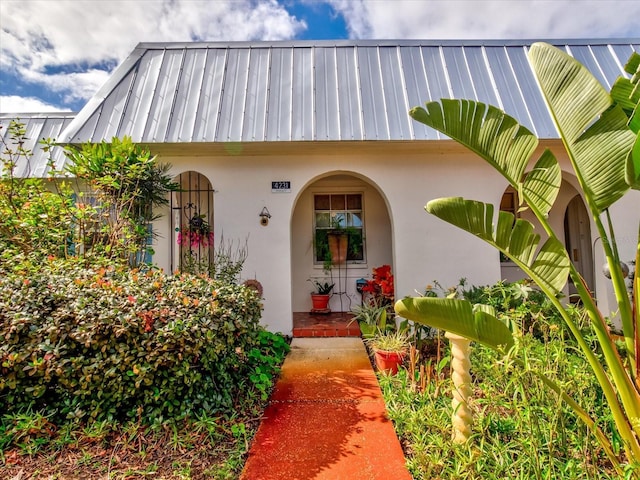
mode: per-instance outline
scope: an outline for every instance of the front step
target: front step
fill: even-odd
[[[360,337],[361,334],[358,322],[353,320],[353,315],[348,312],[333,312],[326,314],[320,314],[304,312],[293,312],[293,338],[300,338],[323,337]]]

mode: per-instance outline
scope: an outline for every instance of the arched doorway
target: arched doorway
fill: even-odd
[[[577,190],[572,184],[570,178],[564,177],[557,198],[549,213],[549,222],[558,237],[562,240],[564,235],[565,247],[572,261],[590,289],[594,289],[593,258],[593,249],[590,225],[590,218],[583,201]],[[501,198],[500,209],[511,213],[532,223],[536,229],[542,229],[529,209],[520,207],[517,192],[511,187],[507,187]],[[517,281],[526,277],[523,271],[505,257],[501,257],[501,279],[511,282]],[[565,294],[570,297],[576,293],[575,287],[570,280]]]
[[[294,206],[291,223],[292,281],[292,312],[309,312],[312,307],[310,294],[313,289],[313,281],[334,283],[335,287],[329,306],[332,312],[348,312],[362,301],[357,282],[360,278],[371,278],[372,268],[392,264],[392,237],[390,216],[386,202],[375,185],[367,179],[352,173],[335,172],[310,182],[299,195]],[[326,261],[324,243],[328,232],[336,224],[348,229],[351,242],[344,262],[337,265],[329,265]]]
[[[595,288],[593,276],[593,255],[591,241],[590,218],[580,195],[575,195],[569,202],[565,211],[564,220],[565,245],[571,260],[589,288],[593,290]],[[576,293],[575,286],[571,280],[569,283],[569,295]]]
[[[171,230],[172,234],[170,255],[171,259],[171,271],[187,271],[193,273],[209,273],[214,261],[213,237],[214,239],[213,224],[214,207],[213,202],[213,190],[210,182],[204,175],[193,171],[189,171],[180,174],[173,180],[180,185],[180,190],[172,193],[171,198]]]

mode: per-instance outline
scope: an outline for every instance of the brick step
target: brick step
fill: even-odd
[[[293,312],[293,338],[300,338],[327,337],[359,337],[361,333],[357,322],[353,320],[353,315],[348,312],[332,312],[324,314],[312,312]]]

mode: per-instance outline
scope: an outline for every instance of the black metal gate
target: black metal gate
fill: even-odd
[[[171,270],[192,273],[209,273],[213,265],[214,257],[214,239],[213,222],[214,218],[213,197],[213,190],[209,181],[205,176],[197,172],[189,171],[181,174],[174,179],[180,186],[180,190],[171,194],[171,228],[172,236],[170,252],[171,258]]]

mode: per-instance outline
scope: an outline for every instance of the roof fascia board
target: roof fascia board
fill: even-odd
[[[300,40],[278,41],[239,41],[223,42],[219,41],[207,42],[151,42],[139,43],[136,48],[149,49],[191,49],[214,48],[258,48],[333,47],[375,47],[432,46],[529,46],[536,42],[544,42],[556,45],[599,45],[639,43],[640,38],[633,38],[583,39],[578,38],[566,39],[546,39],[542,38],[532,39],[501,39],[436,40],[429,39],[401,40],[353,40],[349,39],[329,40]]]

